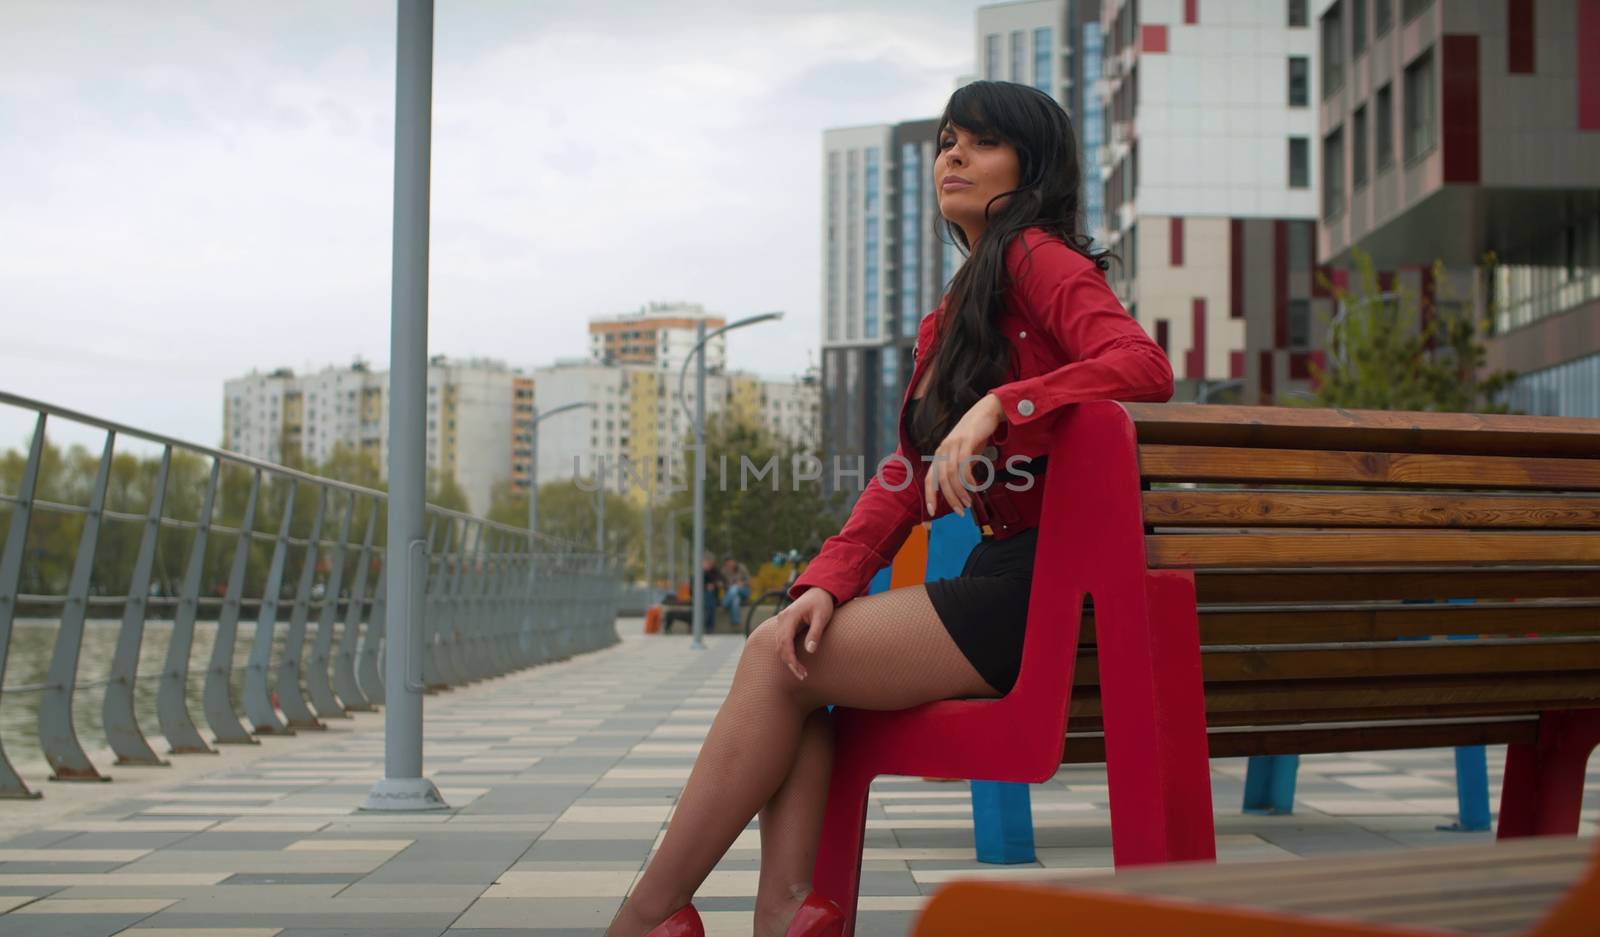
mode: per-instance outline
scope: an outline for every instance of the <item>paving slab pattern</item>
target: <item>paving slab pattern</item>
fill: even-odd
[[[731,680],[742,643],[737,636],[708,635],[706,651],[692,651],[685,636],[640,636],[638,621],[623,620],[624,642],[608,650],[427,698],[426,766],[453,809],[431,814],[363,814],[356,809],[382,767],[382,715],[332,722],[328,731],[272,740],[248,760],[221,760],[212,772],[188,770],[164,785],[157,769],[118,769],[134,785],[102,785],[66,813],[20,802],[5,803],[7,838],[0,842],[0,936],[307,937],[314,935],[599,935],[659,843],[682,783]],[[1104,767],[1069,767],[1033,791],[1037,862],[1000,868],[975,862],[967,785],[905,778],[882,778],[872,790],[858,934],[903,935],[929,893],[963,875],[1023,879],[1103,872],[1112,866]],[[1454,769],[1449,749],[1304,757],[1295,814],[1283,818],[1240,815],[1245,760],[1217,760],[1212,769],[1220,861],[1247,861],[1486,840],[1490,835],[1441,831],[1454,814]],[[695,899],[712,935],[749,935],[759,864],[759,830],[753,820]],[[1589,774],[1582,835],[1593,836],[1600,818],[1600,758]],[[1491,794],[1497,802],[1503,749],[1489,756]]]

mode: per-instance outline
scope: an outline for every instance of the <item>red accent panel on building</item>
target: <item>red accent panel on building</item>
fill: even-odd
[[[1163,352],[1168,354],[1170,359],[1169,341],[1170,327],[1169,319],[1157,319],[1155,323],[1155,340]]]
[[[1242,219],[1230,219],[1229,250],[1230,274],[1230,318],[1243,318],[1245,314],[1244,305],[1244,276],[1243,237],[1244,223]]]
[[[1185,5],[1184,20],[1185,24],[1196,24],[1198,21],[1198,0],[1185,0]]]
[[[1163,24],[1143,24],[1141,29],[1140,52],[1145,53],[1166,53],[1168,49],[1167,25]]]
[[[1184,223],[1182,217],[1171,217],[1169,221],[1169,262],[1171,266],[1178,267],[1183,265],[1184,259]]]
[[[1186,353],[1185,364],[1185,377],[1194,380],[1205,380],[1206,346],[1207,331],[1206,324],[1206,301],[1202,298],[1193,298],[1192,303],[1192,337],[1190,350]]]
[[[1288,269],[1287,222],[1283,220],[1275,220],[1274,226],[1273,295],[1274,347],[1281,348],[1288,346]]]
[[[1323,382],[1320,376],[1327,373],[1327,359],[1325,350],[1315,350],[1310,353],[1311,360],[1317,368],[1311,372],[1312,390],[1320,390]]]
[[[1391,292],[1395,290],[1397,279],[1396,273],[1392,271],[1379,271],[1376,275],[1380,290],[1387,292]]]
[[[1242,379],[1245,375],[1245,351],[1230,351],[1229,356],[1229,375],[1230,379]]]
[[[1579,130],[1600,131],[1600,0],[1578,0],[1576,37],[1577,47],[1577,73],[1578,125]]]
[[[1479,38],[1475,35],[1445,35],[1441,37],[1442,54],[1442,109],[1441,120],[1443,151],[1443,182],[1476,184],[1480,181],[1479,76]]]
[[[1274,365],[1273,352],[1263,349],[1259,354],[1259,363],[1258,384],[1260,395],[1260,403],[1265,406],[1271,403],[1275,392],[1274,383]]]
[[[1294,380],[1310,380],[1311,374],[1309,367],[1310,352],[1296,352],[1290,354],[1288,363],[1289,377]]]
[[[1513,74],[1532,74],[1535,70],[1535,49],[1534,0],[1507,0],[1508,71]]]

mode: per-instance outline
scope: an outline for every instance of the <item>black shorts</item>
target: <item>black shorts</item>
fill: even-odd
[[[958,577],[928,582],[925,587],[937,614],[954,641],[981,676],[1002,695],[1011,691],[1020,669],[1038,530],[1030,529],[1003,540],[984,539],[973,547]]]

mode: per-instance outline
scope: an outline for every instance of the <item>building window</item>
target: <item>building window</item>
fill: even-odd
[[[1373,34],[1375,38],[1381,37],[1388,33],[1392,25],[1393,13],[1393,0],[1373,0]]]
[[[1385,84],[1377,93],[1375,99],[1375,142],[1376,146],[1375,165],[1377,171],[1384,171],[1393,164],[1393,145],[1392,84]]]
[[[1288,221],[1288,269],[1292,272],[1301,272],[1310,270],[1313,265],[1313,247],[1312,243],[1314,222]]]
[[[1366,46],[1366,0],[1348,0],[1351,33],[1350,52],[1350,58],[1352,62],[1362,54]]]
[[[1309,141],[1305,137],[1291,137],[1288,141],[1288,183],[1290,188],[1301,189],[1310,188]]]
[[[1414,19],[1426,10],[1431,5],[1431,0],[1402,0],[1402,22],[1407,23]]]
[[[1288,61],[1288,105],[1295,107],[1303,107],[1309,105],[1309,61],[1307,57],[1301,56],[1289,56]]]
[[[1289,27],[1306,27],[1308,23],[1308,7],[1307,0],[1288,0],[1287,6]]]
[[[1344,65],[1344,48],[1342,30],[1341,5],[1337,2],[1323,15],[1321,23],[1322,77],[1324,99],[1342,88]]]
[[[987,34],[985,44],[985,68],[984,77],[989,80],[997,80],[1000,76],[1000,34]]]
[[[899,335],[912,337],[916,335],[922,311],[919,294],[920,272],[920,250],[922,242],[921,201],[921,166],[919,144],[907,141],[901,145],[900,166],[900,191],[901,243],[899,281]]]
[[[1432,150],[1435,142],[1434,119],[1434,78],[1432,52],[1431,48],[1405,69],[1404,79],[1405,113],[1404,159],[1409,163]]]
[[[1308,348],[1311,344],[1311,318],[1310,301],[1305,299],[1291,299],[1288,304],[1287,316],[1288,320],[1288,348],[1297,350]]]
[[[1025,56],[1025,32],[1021,30],[1013,30],[1010,34],[1010,62],[1009,75],[1012,82],[1019,83],[1023,81],[1023,71]]]
[[[1352,161],[1352,188],[1361,188],[1368,180],[1368,169],[1367,146],[1368,142],[1367,119],[1367,109],[1364,105],[1355,111],[1353,116]]]
[[[863,338],[877,338],[879,329],[880,267],[880,153],[878,147],[867,147],[864,156],[864,263]]]
[[[1342,210],[1344,199],[1344,146],[1342,128],[1338,128],[1324,139],[1323,181],[1324,185],[1323,214],[1326,219],[1338,216]]]
[[[1053,40],[1052,29],[1047,27],[1033,29],[1034,46],[1033,79],[1034,87],[1047,93],[1051,93],[1053,84],[1052,53]]]

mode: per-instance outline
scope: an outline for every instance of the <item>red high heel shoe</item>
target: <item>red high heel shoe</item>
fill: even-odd
[[[695,907],[691,904],[683,907],[666,920],[649,931],[647,937],[706,937],[703,923]]]
[[[836,903],[812,893],[805,898],[786,931],[786,937],[841,937],[844,926],[844,915]],[[684,907],[650,931],[647,937],[705,937],[703,922],[692,904]]]
[[[842,911],[834,901],[819,896],[814,892],[807,895],[802,905],[797,911],[786,932],[786,937],[841,937],[844,929],[844,916]]]

